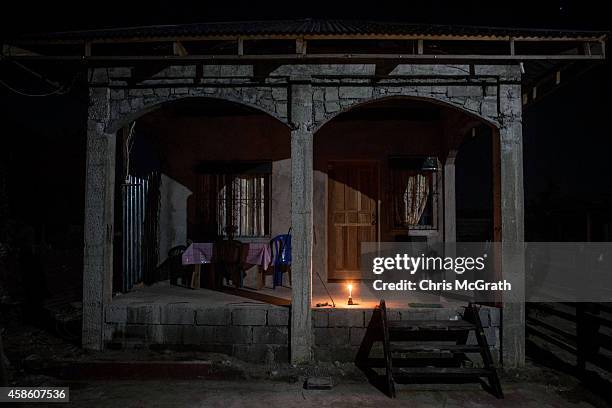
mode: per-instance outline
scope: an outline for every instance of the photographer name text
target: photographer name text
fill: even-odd
[[[403,280],[395,282],[385,282],[382,280],[375,280],[372,284],[373,289],[377,291],[449,291],[453,290],[458,291],[511,291],[512,287],[511,283],[505,280],[501,280],[496,282],[488,282],[484,280],[468,281],[470,280],[440,281],[436,281],[425,279],[419,281]]]

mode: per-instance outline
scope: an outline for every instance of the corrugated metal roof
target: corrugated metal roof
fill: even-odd
[[[370,35],[378,35],[435,36],[489,38],[493,37],[504,38],[508,37],[554,39],[572,38],[597,39],[607,36],[607,32],[595,31],[487,27],[477,26],[439,25],[413,24],[409,23],[347,20],[303,19],[301,20],[288,20],[225,22],[153,26],[50,33],[22,36],[21,39],[55,40],[59,41],[80,40],[94,40],[149,38],[225,36],[292,35],[318,35],[322,36],[347,35],[361,36]]]

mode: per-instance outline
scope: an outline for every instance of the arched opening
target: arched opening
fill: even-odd
[[[314,135],[314,214],[315,242],[313,250],[313,268],[320,277],[313,277],[313,304],[328,301],[327,289],[339,298],[346,297],[346,284],[351,281],[361,305],[371,307],[378,301],[366,287],[371,288],[371,282],[365,282],[361,268],[361,243],[366,242],[420,242],[431,244],[469,240],[494,240],[493,180],[497,180],[493,170],[493,139],[498,134],[490,122],[458,108],[431,100],[412,98],[386,98],[357,106],[336,116],[323,125]],[[425,296],[421,299],[413,298],[409,302],[438,303]],[[480,210],[473,218],[474,209],[469,207],[475,202]],[[479,228],[477,238],[472,233],[475,225]]]
[[[276,235],[286,233],[290,226],[290,130],[282,122],[259,110],[226,100],[209,98],[188,98],[164,104],[141,116],[118,131],[117,138],[115,208],[114,291],[128,292],[141,283],[150,284],[168,280],[177,286],[218,288],[227,274],[208,264],[197,267],[200,283],[194,279],[193,266],[183,267],[175,254],[194,243],[211,244],[229,240],[252,246],[267,242]],[[257,288],[264,284],[267,277],[255,266],[247,270],[245,276],[233,277],[231,284]],[[214,250],[202,245],[200,255],[210,261]]]

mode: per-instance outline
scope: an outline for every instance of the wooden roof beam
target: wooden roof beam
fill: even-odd
[[[244,39],[241,37],[240,36],[237,40],[237,54],[240,56],[244,55]]]
[[[378,77],[387,77],[399,64],[399,62],[395,61],[379,61],[376,63],[375,70],[375,75]]]
[[[538,80],[524,85],[523,90],[523,108],[526,109],[536,103],[565,85],[572,82],[586,73],[596,65],[592,64],[586,64],[571,63],[552,70]]]
[[[420,55],[410,54],[361,54],[357,53],[349,54],[270,54],[228,55],[188,55],[184,56],[170,55],[110,55],[106,56],[96,55],[86,58],[90,61],[154,61],[158,60],[171,61],[211,61],[262,60],[281,60],[292,61],[297,59],[314,61],[331,60],[343,60],[360,61],[383,60],[418,61],[482,61],[515,61],[546,60],[553,61],[604,60],[605,56],[598,54],[590,55],[568,55],[564,54],[548,55],[518,55],[458,54],[424,54]],[[4,59],[61,60],[82,60],[84,55],[39,55],[32,52],[26,52],[18,55],[12,54],[4,55]]]
[[[25,56],[32,57],[38,57],[43,55],[35,52],[28,49],[8,44],[4,44],[2,48],[2,53],[3,57],[21,57]]]
[[[100,38],[93,40],[87,40],[97,44],[108,43],[153,42],[184,41],[213,41],[217,40],[236,41],[239,37],[245,40],[275,40],[279,39],[292,40],[303,39],[308,40],[389,40],[442,41],[446,40],[453,41],[504,41],[527,42],[604,42],[608,39],[606,35],[595,37],[525,37],[464,35],[431,35],[371,34],[337,34],[331,35],[313,34],[307,35],[285,34],[271,34],[263,35],[210,35],[206,36],[198,35],[138,37],[112,38]],[[16,44],[43,44],[47,45],[58,44],[78,44],[83,43],[84,39],[46,39],[14,39],[10,42]]]
[[[519,38],[508,39],[508,53],[500,53],[496,55],[486,54],[479,54],[476,47],[473,54],[425,54],[424,38],[419,38],[416,42],[416,49],[409,50],[404,54],[363,54],[358,52],[329,54],[309,54],[307,46],[309,36],[293,37],[286,36],[285,39],[293,38],[295,42],[295,54],[290,58],[297,57],[310,59],[339,58],[386,59],[396,59],[474,60],[562,60],[595,59],[605,59],[605,41],[585,41],[578,45],[579,49],[582,45],[582,51],[574,54],[565,54],[560,52],[541,55],[517,54],[516,44]],[[65,48],[52,49],[46,49],[45,54],[59,57],[49,59],[63,59],[92,57],[92,46],[98,44],[114,44],[129,45],[146,44],[155,39],[150,39],[141,41],[115,40],[109,43],[103,40],[81,41],[82,51],[78,51],[79,47],[72,51],[65,52]],[[285,55],[244,54],[244,41],[256,38],[255,36],[233,36],[231,41],[237,41],[237,57],[242,58],[269,59],[286,59]],[[161,41],[171,46],[168,57],[179,58],[188,58],[192,57],[184,46],[183,40],[174,39],[170,41]],[[4,55],[24,57],[29,56],[39,56],[34,52],[26,52],[28,45],[12,44],[13,52],[5,52]],[[128,58],[141,59],[155,58],[155,55],[148,56],[145,46],[140,52],[136,46],[133,56],[124,56]],[[206,54],[192,56],[198,59],[230,60],[230,56]],[[94,57],[115,60],[119,57],[97,55]],[[202,37],[197,40],[204,42],[212,37]],[[567,41],[564,39],[554,39],[557,43]],[[53,43],[58,46],[72,43]],[[469,39],[464,46],[470,47]],[[46,44],[31,43],[30,46]],[[266,36],[267,40],[274,36]],[[330,40],[335,37],[325,37]],[[438,44],[443,47],[443,42]]]
[[[183,44],[179,41],[174,41],[173,44],[173,53],[175,56],[179,56],[183,57],[189,55],[188,51],[186,49]]]
[[[295,42],[296,46],[296,54],[305,55],[307,54],[307,42],[308,41],[303,38],[296,38]]]

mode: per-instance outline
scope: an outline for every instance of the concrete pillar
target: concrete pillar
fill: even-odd
[[[312,299],[312,264],[313,242],[313,144],[312,121],[312,86],[304,81],[291,84],[291,121],[293,128],[291,135],[291,155],[292,165],[291,182],[292,188],[291,205],[292,241],[292,301],[290,341],[291,363],[306,363],[312,360],[313,341],[311,307]]]
[[[115,149],[116,136],[105,132],[110,116],[110,96],[108,87],[91,87],[90,92],[90,105],[88,114],[85,199],[84,240],[83,297],[83,315],[82,342],[83,348],[97,350],[103,348],[104,305],[110,302],[112,293],[113,234],[114,214]]]
[[[520,84],[500,84],[500,117],[499,142],[500,154],[499,159],[501,204],[501,231],[502,249],[501,268],[503,277],[519,285],[523,284],[525,271],[523,248],[524,236],[524,202],[523,179],[522,126],[522,113]],[[502,353],[504,367],[520,367],[525,365],[525,304],[521,294],[523,289],[515,287],[510,295],[504,296],[502,330]]]
[[[456,241],[456,192],[455,169],[456,150],[451,150],[448,154],[443,168],[444,188],[444,242],[452,243]]]

